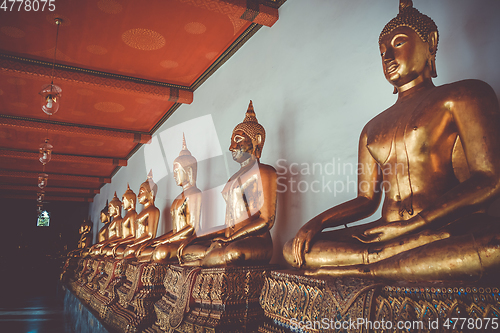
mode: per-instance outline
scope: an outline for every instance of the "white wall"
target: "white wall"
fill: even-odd
[[[227,152],[233,127],[243,120],[248,103],[252,98],[258,120],[266,128],[266,139],[261,162],[273,165],[284,178],[280,178],[277,219],[272,232],[274,244],[273,262],[283,263],[281,252],[284,243],[293,237],[305,222],[328,208],[354,197],[356,176],[348,167],[357,163],[357,143],[359,134],[365,123],[396,101],[392,87],[383,77],[378,45],[378,36],[385,24],[397,14],[399,1],[289,0],[280,8],[280,18],[273,28],[264,27],[194,93],[194,103],[180,107],[156,133],[153,144],[140,149],[94,199],[90,207],[91,220],[97,221],[107,199],[111,199],[115,190],[120,197],[126,191],[127,181],[136,193],[151,167],[159,187],[156,204],[161,209],[160,235],[170,229],[169,210],[171,201],[180,191],[172,179],[171,163],[181,149],[182,131],[186,134],[188,148],[199,161],[198,187],[207,193],[203,214],[205,225],[223,224],[224,204],[220,195],[220,188],[238,167]],[[500,36],[500,1],[490,0],[452,1],[414,0],[415,7],[433,18],[439,28],[440,38],[437,56],[437,85],[468,78],[481,79],[491,84],[500,97]],[[315,162],[330,174],[305,174],[291,175],[297,171],[307,173]],[[301,182],[301,191],[290,187],[290,181]],[[331,170],[333,161],[348,170]],[[310,188],[314,181],[330,186]],[[103,225],[95,225],[95,233]],[[290,169],[291,163],[299,163]]]

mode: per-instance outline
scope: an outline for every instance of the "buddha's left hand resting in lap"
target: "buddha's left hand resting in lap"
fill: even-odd
[[[244,265],[265,264],[269,262],[273,251],[271,236],[269,231],[272,227],[275,219],[277,180],[276,171],[272,166],[261,164],[259,160],[265,140],[265,129],[257,122],[251,101],[244,121],[235,127],[232,135],[230,149],[234,160],[240,164],[240,170],[231,177],[223,189],[222,194],[226,202],[225,228],[196,238],[190,238],[183,242],[179,248],[178,253],[179,259],[182,265],[212,267],[232,265]]]

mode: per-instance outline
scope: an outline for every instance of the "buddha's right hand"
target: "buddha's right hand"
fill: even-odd
[[[311,245],[312,240],[322,229],[322,225],[321,220],[315,218],[306,223],[298,232],[293,241],[293,250],[294,260],[298,268],[299,268],[304,264],[305,260],[305,253],[309,252]]]

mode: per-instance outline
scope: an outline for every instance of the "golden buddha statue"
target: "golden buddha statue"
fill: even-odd
[[[183,144],[179,156],[174,160],[173,167],[173,175],[177,185],[182,187],[183,191],[173,200],[170,210],[172,221],[172,230],[154,240],[151,245],[141,250],[137,256],[138,262],[154,260],[152,261],[167,263],[172,261],[177,262],[177,250],[180,243],[188,238],[196,236],[196,232],[200,226],[200,219],[202,199],[202,192],[196,187],[197,165],[197,161],[191,154],[186,145],[185,137],[183,135]]]
[[[108,209],[108,201],[106,201],[106,204],[100,214],[100,220],[104,225],[99,231],[97,237],[97,243],[100,243],[108,239],[108,229],[110,221]]]
[[[121,214],[121,202],[117,196],[116,191],[113,197],[108,206],[108,211],[109,217],[111,221],[108,225],[108,231],[107,229],[108,236],[106,240],[94,245],[90,250],[90,256],[97,256],[106,255],[116,244],[117,240],[121,239],[120,229],[119,227],[122,219]]]
[[[109,205],[107,200],[106,203],[105,207],[101,210],[100,215],[100,220],[104,225],[99,231],[97,235],[97,240],[96,244],[93,245],[85,255],[85,256],[89,255],[94,256],[100,255],[100,250],[108,238],[108,232],[110,220],[109,211]]]
[[[136,256],[139,256],[141,250],[147,247],[156,236],[160,212],[158,208],[154,204],[155,198],[157,191],[157,187],[152,178],[152,171],[147,175],[147,180],[141,184],[138,196],[138,200],[144,207],[142,211],[137,215],[135,225],[136,225],[134,241],[127,246],[123,253],[123,258],[128,259],[136,259]]]
[[[135,240],[135,222],[137,215],[135,208],[136,204],[136,195],[130,188],[128,183],[127,185],[127,189],[122,198],[122,206],[126,213],[124,217],[120,221],[117,227],[119,231],[120,239],[117,239],[114,243],[114,245],[111,250],[106,251],[106,256],[112,256],[116,258],[121,258],[126,247]]]
[[[259,162],[265,138],[265,130],[257,121],[251,100],[244,121],[234,128],[229,149],[232,153],[233,159],[241,165],[240,169],[229,180],[223,189],[222,194],[226,202],[225,228],[196,238],[190,237],[179,246],[178,255],[181,265],[211,267],[244,264],[264,264],[269,262],[272,256],[273,248],[270,230],[274,224],[276,207],[277,176],[274,167]]]
[[[83,249],[89,247],[92,243],[92,236],[91,234],[93,225],[92,222],[88,219],[84,219],[84,220],[81,224],[79,230],[80,238],[78,242],[78,249]]]
[[[500,266],[500,222],[484,214],[487,207],[500,193],[500,135],[500,113],[497,97],[489,85],[479,80],[466,80],[435,87],[431,79],[436,76],[435,60],[438,40],[437,27],[431,19],[414,8],[411,1],[401,1],[399,14],[384,27],[379,39],[379,44],[385,77],[395,88],[398,98],[395,104],[371,120],[364,128],[360,137],[358,157],[364,171],[358,177],[358,194],[356,198],[325,211],[308,222],[300,229],[295,238],[285,244],[284,255],[288,263],[298,268],[304,268],[309,275],[377,277],[395,280],[420,281],[449,280],[478,280],[485,274],[495,270]],[[321,233],[324,228],[339,226],[370,216],[377,210],[382,197],[381,188],[385,193],[381,219],[364,225]]]
[[[77,257],[84,255],[85,253],[89,251],[89,248],[92,244],[92,233],[91,235],[93,224],[89,219],[84,219],[79,228],[80,239],[77,244],[77,249],[73,250],[68,253],[68,257],[72,256]]]

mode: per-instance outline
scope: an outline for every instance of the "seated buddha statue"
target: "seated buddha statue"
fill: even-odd
[[[108,230],[110,221],[109,212],[108,213],[109,205],[107,200],[105,207],[101,210],[100,215],[100,220],[104,225],[99,231],[97,235],[97,243],[92,246],[82,255],[85,256],[89,255],[94,256],[99,255],[100,249],[104,244],[104,243],[108,238]]]
[[[85,219],[81,224],[79,228],[80,239],[79,240],[77,244],[77,249],[74,250],[69,252],[68,255],[69,256],[79,257],[89,250],[89,248],[92,244],[92,233],[91,235],[93,225],[91,221],[89,219]]]
[[[108,201],[106,201],[106,205],[100,213],[100,220],[104,225],[99,231],[97,237],[97,242],[95,243],[100,243],[108,239],[108,229],[110,221],[108,209]]]
[[[127,189],[122,198],[122,206],[126,213],[124,217],[120,221],[117,227],[119,231],[120,239],[118,239],[114,242],[114,246],[106,252],[106,256],[110,257],[112,256],[119,259],[121,258],[126,247],[135,240],[135,221],[137,214],[135,209],[136,203],[136,195],[130,188],[128,183],[127,185]]]
[[[121,202],[117,196],[116,191],[113,197],[108,206],[108,211],[109,217],[111,221],[108,225],[108,236],[106,240],[93,246],[90,251],[91,256],[97,256],[106,255],[108,251],[112,250],[115,245],[117,240],[121,239],[121,231],[119,227],[122,219],[121,214]]]
[[[88,219],[84,219],[84,220],[81,224],[79,230],[80,238],[78,242],[78,248],[81,249],[89,247],[92,243],[92,236],[91,234],[93,225],[92,222]]]
[[[222,192],[226,205],[225,228],[194,238],[189,238],[179,246],[178,255],[181,264],[187,266],[196,266],[211,267],[246,264],[251,265],[269,263],[273,252],[273,248],[270,230],[274,224],[276,207],[277,176],[274,167],[259,162],[265,138],[265,130],[257,121],[251,100],[244,121],[234,128],[229,149],[232,153],[233,160],[240,164],[240,168],[227,182]]]
[[[196,186],[197,166],[197,162],[188,149],[183,135],[183,144],[179,156],[174,160],[173,167],[173,176],[177,185],[182,187],[182,192],[173,200],[170,210],[172,221],[172,230],[155,239],[151,245],[143,249],[136,254],[138,261],[152,261],[166,263],[177,262],[177,250],[180,243],[190,237],[195,236],[200,224],[200,220],[202,197],[202,193]]]
[[[432,78],[436,76],[435,60],[438,41],[437,27],[431,19],[414,8],[411,1],[400,1],[399,14],[386,25],[380,34],[379,45],[385,78],[393,85],[398,97],[394,104],[367,123],[360,135],[358,157],[364,171],[358,175],[358,193],[356,198],[329,209],[315,217],[304,225],[293,239],[285,244],[284,257],[292,266],[305,269],[305,274],[316,275],[370,277],[409,281],[478,280],[487,274],[497,270],[500,265],[500,221],[486,215],[485,210],[500,193],[500,112],[497,98],[490,85],[478,80],[465,80],[439,86],[433,85]],[[381,219],[355,227],[323,232],[324,228],[339,226],[370,216],[376,211],[382,198],[382,189],[385,194]]]
[[[126,247],[123,253],[123,258],[128,259],[136,260],[136,250],[140,255],[140,250],[147,247],[156,236],[160,212],[158,208],[154,204],[155,198],[157,191],[157,187],[152,178],[152,171],[147,175],[147,180],[140,185],[138,196],[138,200],[144,207],[142,211],[137,215],[135,225],[136,225],[134,241]]]

